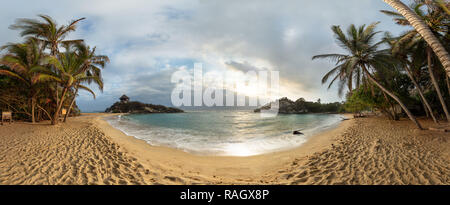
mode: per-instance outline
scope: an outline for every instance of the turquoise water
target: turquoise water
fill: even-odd
[[[278,115],[275,117],[263,117],[259,114],[251,111],[189,111],[191,112],[172,114],[146,114],[124,115],[112,117],[107,120],[111,125],[121,130],[128,135],[144,140],[152,145],[166,146],[183,150],[192,153],[202,155],[239,156],[250,156],[289,149],[300,146],[310,137],[317,133],[337,126],[341,120],[342,115],[330,114]],[[301,130],[305,135],[292,135],[293,130]]]

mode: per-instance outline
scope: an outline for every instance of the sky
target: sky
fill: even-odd
[[[395,25],[391,18],[379,12],[379,10],[393,10],[381,0],[316,0],[312,1],[298,0],[269,1],[259,0],[182,0],[157,1],[153,0],[85,0],[69,1],[47,0],[33,1],[17,0],[4,2],[0,8],[0,45],[22,41],[18,31],[7,28],[18,18],[37,18],[38,13],[51,16],[60,24],[66,24],[75,19],[84,17],[87,19],[80,22],[77,31],[70,34],[67,39],[83,39],[100,54],[108,55],[111,61],[103,71],[104,91],[100,92],[92,85],[97,94],[95,101],[90,93],[81,91],[77,99],[77,104],[83,112],[102,111],[115,102],[123,94],[128,95],[131,99],[154,104],[161,104],[171,106],[171,93],[177,84],[171,82],[171,77],[175,71],[185,70],[191,72],[195,63],[202,63],[204,76],[220,76],[229,71],[233,72],[237,79],[249,70],[279,71],[280,95],[295,100],[300,97],[312,101],[331,102],[344,100],[337,93],[336,85],[329,89],[320,83],[322,77],[335,63],[322,60],[311,61],[313,55],[329,53],[344,53],[345,51],[336,45],[330,26],[339,24],[344,29],[351,24],[360,25],[381,21],[377,30],[398,34],[407,28]],[[251,91],[242,93],[252,95]]]

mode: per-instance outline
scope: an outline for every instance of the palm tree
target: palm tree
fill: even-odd
[[[32,123],[35,123],[35,113],[37,97],[39,90],[39,85],[41,77],[39,71],[47,69],[42,65],[42,58],[46,55],[41,52],[38,43],[31,39],[28,42],[20,44],[9,44],[1,48],[3,49],[7,49],[8,52],[0,61],[1,64],[6,65],[9,69],[0,69],[0,75],[6,75],[15,78],[19,80],[28,88],[29,92],[29,97],[31,101],[31,117]]]
[[[350,53],[349,55],[343,54],[326,54],[313,56],[312,60],[319,59],[329,59],[336,62],[336,66],[322,78],[322,84],[326,83],[333,74],[334,76],[328,87],[329,89],[335,81],[339,79],[339,87],[338,92],[341,97],[344,88],[347,84],[350,94],[353,89],[353,79],[356,79],[356,87],[358,88],[365,79],[364,75],[358,67],[358,63],[361,59],[361,52],[374,52],[381,43],[377,43],[368,48],[362,49],[361,45],[368,45],[373,43],[373,37],[379,32],[373,32],[378,23],[373,23],[366,28],[365,25],[358,28],[354,25],[352,25],[347,29],[347,37],[339,26],[332,26],[331,28],[335,36],[340,47],[346,50]]]
[[[347,36],[343,33],[339,26],[332,26],[332,29],[335,34],[338,44],[350,54],[333,54],[317,55],[313,57],[313,60],[323,58],[330,59],[336,62],[337,66],[327,73],[322,80],[322,82],[326,82],[330,75],[337,74],[332,81],[332,83],[338,78],[340,78],[341,82],[346,82],[351,90],[352,86],[352,83],[351,79],[356,78],[357,80],[357,87],[359,87],[358,83],[360,80],[369,81],[376,85],[378,87],[386,94],[393,98],[402,108],[408,116],[416,125],[419,129],[423,129],[422,127],[415,117],[398,97],[387,89],[380,83],[375,78],[369,69],[376,71],[378,69],[388,69],[394,66],[392,57],[387,50],[379,50],[378,47],[386,42],[382,41],[374,43],[376,34],[380,32],[375,32],[375,28],[378,23],[374,23],[366,27],[365,25],[356,28],[353,24],[347,29]]]
[[[74,44],[76,54],[81,58],[86,59],[82,69],[80,69],[79,73],[84,73],[88,76],[90,76],[93,78],[87,78],[85,82],[88,84],[95,83],[98,87],[101,92],[103,89],[103,81],[101,75],[101,69],[104,68],[107,63],[109,63],[109,58],[104,55],[97,55],[95,52],[97,48],[90,49],[90,47],[83,43]],[[63,119],[65,123],[68,116],[69,116],[78,93],[79,88],[86,90],[88,90],[88,88],[80,84],[83,82],[77,82],[74,87],[75,90],[70,104],[67,112]],[[93,94],[93,95],[95,99],[95,94]]]
[[[433,54],[432,51],[432,47],[426,43],[426,39],[419,35],[416,30],[411,30],[406,33],[399,41],[402,43],[409,43],[410,44],[415,43],[419,43],[426,44],[426,51],[428,66],[428,71],[433,85],[437,93],[440,102],[447,119],[447,121],[450,121],[450,115],[445,101],[442,94],[435,76],[432,61]],[[434,37],[446,38],[441,33],[447,32],[448,23],[446,21],[442,16],[440,12],[434,11],[430,9],[427,14],[422,11],[421,8],[424,5],[421,3],[417,3],[412,5],[415,14],[426,22],[430,27]],[[381,12],[394,17],[398,25],[410,25],[409,21],[400,14],[395,12],[382,10]],[[412,47],[412,45],[409,46]]]
[[[82,18],[72,21],[69,25],[65,25],[59,26],[50,16],[44,15],[38,15],[43,21],[32,19],[18,19],[15,24],[11,25],[10,29],[21,30],[20,36],[25,37],[29,37],[33,38],[38,41],[42,42],[45,46],[49,48],[52,56],[56,57],[59,52],[59,45],[64,44],[79,42],[84,41],[80,39],[76,40],[65,40],[66,37],[70,32],[75,31],[78,22],[86,18]]]
[[[40,75],[52,81],[60,83],[62,87],[62,93],[58,103],[56,107],[56,110],[52,119],[52,124],[57,124],[58,122],[59,114],[64,103],[65,102],[67,93],[76,86],[77,88],[86,90],[91,93],[95,96],[95,94],[92,90],[85,86],[80,83],[94,81],[100,83],[98,76],[88,76],[85,68],[85,64],[88,59],[84,56],[77,55],[77,52],[67,51],[66,52],[59,54],[58,58],[52,57],[47,58],[47,62],[58,70],[58,72],[54,72],[47,74],[42,74]]]
[[[68,25],[59,26],[54,19],[49,16],[45,15],[38,15],[43,21],[32,19],[18,19],[15,24],[10,26],[10,29],[21,30],[20,36],[36,39],[35,40],[44,44],[44,48],[49,48],[51,52],[50,55],[56,58],[59,52],[59,46],[61,45],[79,42],[84,41],[80,39],[76,40],[64,40],[70,32],[75,31],[78,22],[86,18],[81,18],[73,21]],[[59,104],[59,96],[58,92],[59,87],[57,82],[55,86],[56,100],[56,104]],[[58,72],[58,69],[53,68],[55,72]]]
[[[393,38],[389,33],[385,33],[384,39],[390,46],[390,50],[393,56],[397,58],[401,61],[400,63],[405,70],[408,76],[416,88],[423,104],[428,118],[428,112],[435,123],[439,123],[438,122],[428,101],[425,97],[422,88],[416,80],[412,71],[409,67],[413,68],[414,64],[410,58],[414,59],[415,55],[410,55],[410,53],[417,54],[416,50],[421,48],[416,46],[418,44],[416,43],[417,39],[410,38],[411,36],[415,36],[415,33],[407,32],[407,33],[397,38]]]
[[[437,56],[444,67],[448,76],[450,76],[450,56],[444,47],[439,40],[433,33],[431,30],[423,20],[423,19],[414,12],[407,6],[399,0],[382,0],[397,10],[401,15],[405,17],[405,18],[424,39],[432,49]]]

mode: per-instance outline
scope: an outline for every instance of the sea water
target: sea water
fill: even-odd
[[[112,126],[119,129],[126,134],[144,140],[151,145],[171,147],[195,154],[202,155],[233,156],[247,156],[256,155],[290,149],[297,147],[306,142],[309,138],[318,133],[334,128],[339,125],[342,116],[337,114],[296,114],[286,115],[280,114],[275,117],[262,117],[259,113],[255,113],[250,110],[229,110],[225,111],[190,111],[183,113],[130,114],[108,117],[107,120]],[[300,130],[304,135],[294,135],[293,130]]]

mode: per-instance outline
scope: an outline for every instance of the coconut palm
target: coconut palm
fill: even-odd
[[[75,52],[80,58],[86,59],[82,69],[78,72],[82,73],[84,72],[88,76],[92,76],[92,78],[87,78],[85,83],[89,84],[93,83],[97,85],[100,91],[104,90],[103,89],[103,82],[101,74],[101,69],[104,68],[107,63],[109,63],[109,58],[104,55],[98,55],[95,53],[96,49],[95,47],[92,49],[84,43],[77,43],[73,45]],[[66,114],[64,117],[64,122],[65,122],[71,111],[77,95],[79,88],[86,89],[85,85],[81,85],[82,82],[77,82],[74,87],[75,91],[73,92],[73,96]],[[70,47],[67,48],[70,49]]]
[[[32,123],[35,123],[35,113],[37,97],[39,92],[39,85],[41,78],[39,71],[47,69],[42,63],[42,59],[46,55],[42,53],[38,43],[31,39],[25,43],[17,44],[8,44],[1,49],[6,49],[8,53],[0,59],[0,64],[6,65],[9,69],[0,69],[0,75],[6,75],[17,79],[21,81],[23,85],[27,87],[29,91],[29,98],[31,101],[31,117]]]
[[[401,44],[411,44],[408,46],[412,47],[414,43],[421,44],[425,44],[426,53],[428,65],[427,66],[431,81],[435,89],[440,102],[447,119],[447,121],[450,121],[450,114],[438,84],[433,67],[432,59],[433,57],[432,47],[426,43],[426,39],[422,36],[415,30],[410,30],[399,40]],[[432,10],[430,5],[428,12],[423,12],[421,8],[424,4],[420,3],[420,2],[412,5],[414,13],[424,21],[430,28],[434,36],[439,38],[446,39],[445,33],[448,33],[448,23],[445,19],[442,12],[436,10]],[[399,25],[410,25],[409,21],[400,14],[395,12],[382,10],[381,12],[394,17],[396,21]]]
[[[382,41],[375,43],[375,35],[380,32],[375,32],[375,28],[378,23],[374,23],[366,27],[365,25],[358,27],[351,25],[347,31],[347,36],[343,33],[339,26],[333,26],[332,29],[335,34],[338,44],[348,52],[348,54],[331,54],[317,55],[313,57],[313,60],[323,58],[335,61],[337,66],[334,68],[323,77],[322,82],[326,82],[330,75],[337,74],[331,82],[332,83],[339,78],[342,83],[342,81],[348,84],[350,91],[352,88],[352,79],[357,79],[357,88],[361,80],[365,82],[369,81],[377,86],[386,94],[393,98],[402,108],[408,116],[416,125],[419,129],[423,129],[422,127],[415,117],[398,97],[383,86],[376,78],[373,73],[379,69],[389,69],[394,67],[393,58],[387,50],[378,50],[379,46],[386,42]]]
[[[78,22],[86,18],[81,18],[73,21],[68,25],[63,25],[59,26],[50,16],[44,15],[37,15],[44,21],[40,21],[35,19],[27,19],[25,18],[16,20],[16,23],[10,26],[10,29],[21,30],[20,36],[25,37],[29,37],[33,38],[38,41],[44,43],[45,47],[50,49],[52,57],[58,54],[60,45],[63,44],[79,42],[84,41],[80,39],[76,40],[64,40],[70,32],[75,31]]]
[[[386,33],[384,39],[390,46],[390,50],[392,53],[392,55],[400,60],[400,63],[405,70],[408,76],[416,88],[418,92],[424,107],[426,114],[427,112],[427,118],[429,114],[435,123],[439,123],[438,122],[428,101],[425,97],[422,88],[416,80],[414,76],[413,71],[409,68],[414,68],[414,62],[416,52],[418,48],[416,43],[417,39],[411,39],[408,37],[416,35],[414,33],[408,32],[401,36],[396,38],[392,37],[389,33]]]
[[[339,87],[338,92],[341,97],[344,88],[347,84],[350,94],[353,89],[353,80],[356,79],[356,87],[360,86],[361,82],[365,80],[365,76],[358,67],[358,63],[361,59],[363,57],[361,52],[374,52],[381,43],[373,44],[374,39],[373,37],[379,32],[373,32],[378,23],[374,23],[366,27],[364,25],[358,28],[354,25],[352,25],[347,29],[347,37],[339,26],[332,26],[331,28],[334,33],[340,47],[341,47],[351,54],[326,54],[313,56],[312,60],[319,59],[329,59],[336,62],[336,67],[330,70],[322,79],[323,84],[327,82],[330,77],[334,75],[328,87],[329,89],[335,81],[339,79]],[[363,45],[371,45],[371,47],[364,48],[360,47]]]
[[[59,51],[59,46],[61,45],[79,42],[84,41],[80,39],[76,40],[64,40],[70,32],[75,31],[78,22],[86,18],[81,18],[73,21],[68,25],[63,25],[59,26],[54,19],[49,16],[45,15],[38,15],[43,21],[38,20],[34,19],[27,19],[25,18],[17,20],[16,23],[10,26],[10,29],[21,30],[20,35],[24,37],[32,38],[44,44],[44,48],[49,48],[51,52],[50,55],[56,58]],[[59,104],[58,99],[58,93],[59,87],[57,83],[55,86],[56,100],[56,104]],[[54,69],[56,73],[59,70]]]
[[[52,120],[52,124],[57,124],[58,122],[59,114],[64,103],[65,102],[67,93],[76,86],[77,89],[81,89],[85,90],[89,92],[95,96],[95,93],[89,88],[81,84],[87,82],[97,82],[100,86],[104,85],[100,81],[99,76],[95,75],[89,76],[86,71],[85,64],[88,60],[86,56],[80,56],[75,52],[68,51],[59,54],[58,58],[52,57],[47,57],[47,62],[59,71],[46,74],[42,74],[40,75],[52,81],[60,83],[62,87],[62,93],[58,103],[54,114]]]
[[[397,10],[409,23],[424,39],[428,44],[437,56],[444,67],[448,76],[450,76],[450,56],[443,45],[441,43],[438,38],[434,35],[432,31],[420,16],[419,16],[407,6],[399,0],[382,0]]]

